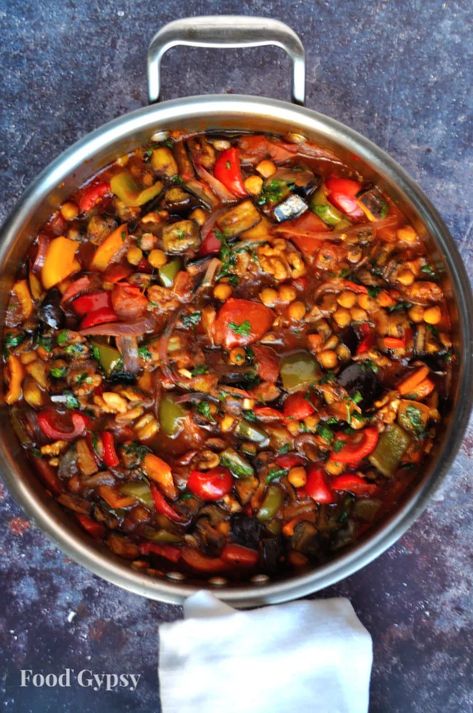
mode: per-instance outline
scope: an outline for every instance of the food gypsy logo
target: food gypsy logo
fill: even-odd
[[[50,673],[35,672],[31,669],[20,669],[20,687],[47,688],[69,688],[76,685],[82,688],[89,688],[94,691],[112,691],[120,689],[126,689],[132,692],[136,690],[142,674],[126,673],[96,673],[87,668],[79,670],[77,674],[73,668],[66,668],[63,672],[59,673],[48,672]]]

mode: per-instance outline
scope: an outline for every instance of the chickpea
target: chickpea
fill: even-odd
[[[350,350],[345,344],[341,343],[342,344],[339,344],[336,350],[338,356],[340,360],[345,361],[349,360],[351,358],[351,354]]]
[[[214,288],[213,293],[214,297],[220,301],[224,301],[229,298],[232,293],[232,287],[227,283],[220,283]]]
[[[307,479],[306,469],[301,466],[291,468],[288,474],[288,480],[291,485],[296,488],[303,487],[306,485]]]
[[[318,360],[322,367],[326,369],[332,369],[336,367],[338,363],[338,358],[336,352],[332,350],[324,350],[317,356]]]
[[[377,309],[378,305],[376,300],[372,298],[367,294],[362,294],[357,297],[357,302],[360,307],[366,310],[371,311]]]
[[[137,246],[133,246],[128,249],[127,254],[127,259],[129,263],[136,266],[140,262],[143,257],[143,253],[141,249]]]
[[[244,364],[246,360],[246,354],[244,349],[240,347],[236,347],[230,350],[229,357],[229,363],[235,365],[240,366]]]
[[[356,297],[354,293],[348,290],[343,290],[337,298],[338,304],[343,307],[349,309],[354,306],[356,301]]]
[[[259,174],[264,178],[268,178],[272,176],[277,171],[276,166],[273,161],[269,160],[263,160],[255,167]]]
[[[415,279],[415,277],[411,270],[407,269],[404,269],[399,272],[397,276],[397,280],[404,286],[408,286],[412,285]]]
[[[287,430],[289,431],[291,435],[295,436],[299,435],[300,430],[300,426],[298,421],[290,420],[286,425]]]
[[[265,288],[259,293],[259,297],[265,306],[272,307],[277,303],[278,299],[278,293],[275,289],[271,288]]]
[[[366,311],[365,310],[358,307],[353,307],[351,310],[351,315],[353,320],[362,322],[368,320],[368,315]]]
[[[74,220],[79,215],[79,210],[77,205],[71,202],[66,202],[61,207],[60,211],[62,215],[65,220],[70,221]]]
[[[328,460],[325,465],[325,468],[327,472],[331,475],[339,475],[342,473],[346,466],[342,463],[341,463],[334,461]]]
[[[149,253],[148,260],[150,264],[153,268],[158,268],[162,267],[166,264],[167,260],[166,254],[162,250],[158,249],[154,249]]]
[[[339,327],[343,328],[349,325],[351,321],[351,315],[349,310],[343,308],[339,308],[333,313],[333,317]]]
[[[435,325],[439,323],[442,315],[440,307],[436,306],[433,306],[425,309],[423,317],[424,322],[431,325]]]
[[[415,323],[419,323],[423,321],[424,317],[424,308],[419,305],[415,305],[409,309],[408,314],[410,319]]]
[[[397,230],[397,238],[401,241],[405,242],[410,243],[416,242],[417,238],[417,235],[414,229],[410,226],[406,226]]]
[[[294,321],[299,321],[303,319],[306,313],[306,308],[303,302],[299,301],[294,301],[289,306],[287,312],[289,318]]]
[[[261,193],[263,186],[263,180],[260,176],[252,175],[247,178],[244,182],[244,186],[247,192],[252,195],[258,195]]]
[[[296,289],[290,285],[282,285],[279,290],[279,299],[281,302],[290,303],[296,299],[297,295]]]

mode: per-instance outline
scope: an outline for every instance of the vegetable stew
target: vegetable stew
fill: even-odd
[[[454,357],[448,312],[442,286],[442,266],[432,262],[426,245],[389,197],[335,155],[297,135],[160,132],[159,140],[120,158],[70,197],[40,230],[12,288],[3,337],[5,396],[15,431],[46,488],[91,537],[105,541],[112,551],[151,575],[162,576],[171,569],[208,577],[218,574],[241,581],[257,573],[278,574],[324,562],[361,537],[391,510],[422,471],[445,412]]]

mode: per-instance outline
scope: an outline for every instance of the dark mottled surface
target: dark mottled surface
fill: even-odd
[[[1,220],[37,172],[70,143],[107,120],[146,103],[144,52],[153,32],[170,19],[191,14],[237,12],[275,16],[294,25],[305,42],[309,70],[307,105],[350,124],[387,150],[414,176],[439,208],[471,270],[473,266],[471,207],[473,203],[471,78],[473,69],[471,34],[473,15],[470,1],[375,0],[370,4],[351,0],[298,2],[228,1],[217,2],[104,0],[100,3],[0,0],[1,62]],[[68,560],[32,525],[25,530],[20,510],[2,489],[0,497],[0,649],[2,653],[0,695],[5,711],[101,711],[159,711],[156,675],[158,623],[180,617],[180,608],[146,601],[102,582]],[[323,594],[347,595],[374,638],[375,660],[372,683],[371,713],[465,713],[473,710],[473,647],[471,542],[473,534],[471,478],[473,433],[471,429],[437,498],[406,536],[376,562]],[[164,61],[164,96],[211,91],[237,91],[288,98],[288,62],[277,49],[266,49],[223,55],[195,50],[174,50]],[[61,672],[66,667],[91,668],[96,672],[135,672],[143,674],[137,692],[102,693],[84,689],[19,689],[19,668]]]

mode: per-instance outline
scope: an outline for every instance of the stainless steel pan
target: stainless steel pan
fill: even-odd
[[[450,413],[421,479],[392,516],[367,538],[327,564],[302,575],[270,580],[264,574],[243,585],[229,585],[221,577],[210,580],[209,585],[218,589],[221,598],[238,606],[248,606],[298,597],[325,587],[347,576],[367,564],[392,544],[418,517],[448,469],[462,440],[472,402],[472,326],[473,302],[468,278],[454,243],[438,213],[411,178],[384,152],[368,140],[348,127],[328,117],[303,107],[305,82],[304,50],[298,36],[284,24],[266,18],[216,16],[179,20],[164,27],[152,40],[148,53],[149,106],[116,119],[81,139],[47,167],[28,189],[2,230],[0,246],[0,311],[3,316],[14,275],[38,229],[52,211],[80,184],[118,156],[150,140],[157,131],[169,129],[226,129],[301,133],[310,140],[333,149],[350,164],[354,163],[364,176],[378,181],[389,195],[399,204],[421,234],[430,236],[432,253],[446,266],[445,288],[449,297],[458,359]],[[292,59],[292,103],[242,95],[212,95],[187,97],[158,104],[160,89],[160,61],[165,51],[176,45],[216,47],[247,47],[270,44],[282,47]],[[71,517],[52,501],[33,473],[11,428],[7,408],[1,408],[0,451],[3,476],[10,490],[25,510],[38,524],[72,558],[100,576],[127,589],[150,598],[177,603],[201,584],[172,571],[165,580],[153,579],[132,569],[103,546],[93,543],[74,523]]]

